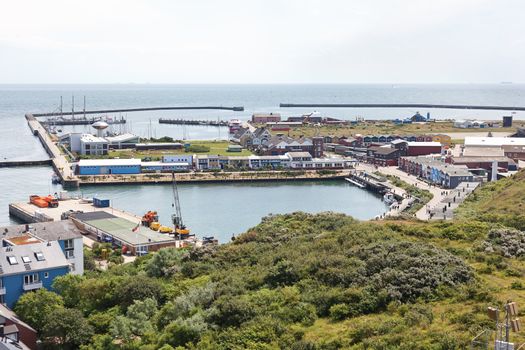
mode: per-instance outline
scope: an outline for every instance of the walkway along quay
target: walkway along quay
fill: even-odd
[[[335,170],[328,172],[319,172],[315,170],[311,170],[301,171],[297,170],[287,171],[252,171],[230,172],[198,172],[176,173],[177,183],[209,183],[232,182],[291,181],[305,181],[343,179],[350,175],[350,169],[343,170]],[[146,184],[169,183],[173,181],[171,173],[140,173],[142,174],[122,175],[78,175],[79,185],[89,185]]]
[[[280,108],[413,108],[444,109],[457,109],[480,110],[490,110],[513,111],[525,111],[525,107],[519,106],[512,106],[470,105],[459,105],[437,104],[303,104],[281,103]]]
[[[218,106],[177,106],[175,107],[147,107],[137,108],[117,109],[95,110],[84,110],[76,112],[78,114],[105,114],[109,113],[132,112],[148,111],[169,110],[220,110],[241,111],[245,111],[243,106],[230,107]],[[57,112],[41,113],[32,113],[33,117],[47,117],[54,116],[71,115],[75,115],[75,111],[65,112],[55,111]]]
[[[159,124],[166,124],[187,125],[192,125],[213,126],[228,126],[228,122],[226,121],[201,120],[183,119],[169,119],[159,118]]]
[[[59,177],[64,187],[78,187],[79,181],[77,177],[72,170],[68,161],[53,141],[44,127],[32,114],[29,113],[25,115],[29,127],[33,134],[38,137],[47,152],[51,158],[51,164]]]

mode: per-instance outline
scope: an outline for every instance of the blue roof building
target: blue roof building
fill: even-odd
[[[57,241],[46,243],[42,242],[17,245],[10,245],[0,248],[0,302],[6,304],[9,308],[13,308],[21,295],[27,292],[41,288],[52,289],[52,285],[54,278],[64,275],[69,273],[70,265]]]

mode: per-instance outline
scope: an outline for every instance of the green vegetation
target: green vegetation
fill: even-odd
[[[498,223],[521,230],[525,230],[525,172],[521,171],[510,178],[502,179],[496,182],[489,183],[475,190],[456,211],[456,216],[463,219],[474,219],[487,222]]]
[[[307,125],[291,129],[288,134],[293,137],[305,136],[306,137],[311,137],[316,135],[320,132],[321,135],[345,136],[348,137],[358,134],[369,135],[375,135],[394,134],[399,135],[422,134],[453,133],[486,132],[511,132],[515,131],[517,127],[521,127],[525,126],[525,122],[515,122],[513,128],[497,128],[475,129],[464,129],[454,128],[452,122],[434,122],[423,124],[418,123],[410,124],[395,124],[389,121],[374,121],[372,122],[361,122],[355,125],[338,126],[332,125],[324,125],[320,127],[311,125]]]
[[[395,176],[390,175],[386,175],[386,177],[393,185],[403,189],[410,195],[418,200],[411,207],[405,212],[409,214],[414,214],[420,209],[424,206],[433,198],[433,194],[429,191],[409,184],[399,178]]]
[[[111,266],[107,271],[92,270],[81,276],[63,276],[54,281],[55,293],[41,290],[23,295],[15,309],[21,317],[40,330],[46,346],[53,348],[111,349],[334,349],[461,349],[467,347],[472,336],[491,323],[484,311],[487,305],[497,305],[507,299],[525,302],[521,279],[524,273],[522,254],[501,244],[501,235],[523,239],[515,230],[498,231],[498,225],[480,221],[420,223],[409,221],[360,222],[341,214],[328,213],[316,214],[294,213],[263,218],[262,222],[229,244],[180,250],[170,248],[139,258],[134,263]]]

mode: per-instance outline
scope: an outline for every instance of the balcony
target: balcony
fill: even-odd
[[[23,286],[23,290],[26,291],[34,290],[42,288],[43,286],[42,282],[33,282],[35,283],[25,284]]]
[[[4,287],[0,287],[0,295],[5,295],[6,293],[6,288]]]

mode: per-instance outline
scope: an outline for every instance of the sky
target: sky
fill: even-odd
[[[474,83],[525,82],[525,22],[521,17],[525,11],[525,0],[220,0],[85,0],[0,0],[0,83],[219,83]]]

